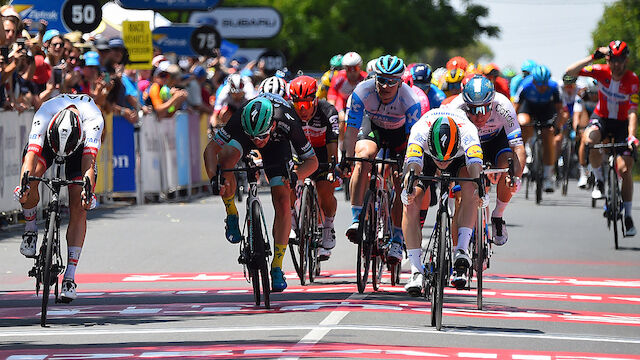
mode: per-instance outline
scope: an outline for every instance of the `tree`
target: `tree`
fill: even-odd
[[[592,34],[593,46],[587,52],[593,52],[596,47],[603,46],[607,46],[610,41],[615,40],[622,40],[626,42],[630,50],[630,55],[627,67],[637,74],[640,74],[640,2],[636,0],[621,0],[606,7],[602,17]]]

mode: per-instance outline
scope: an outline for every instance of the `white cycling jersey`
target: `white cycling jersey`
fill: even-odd
[[[458,127],[460,134],[460,143],[456,152],[453,158],[465,156],[465,161],[467,166],[474,163],[482,164],[483,158],[483,154],[477,129],[462,110],[450,107],[441,107],[429,111],[421,117],[419,121],[412,127],[409,137],[407,150],[405,160],[406,163],[415,163],[423,167],[423,154],[436,158],[430,151],[428,144],[430,130],[434,122],[441,117],[448,117],[454,120]]]
[[[27,150],[35,153],[39,156],[42,156],[42,150],[50,122],[59,111],[73,105],[78,109],[79,117],[84,135],[84,140],[83,155],[88,154],[95,156],[97,155],[101,145],[101,137],[104,124],[104,120],[101,112],[93,100],[89,95],[79,94],[61,94],[45,102],[34,115]]]
[[[407,134],[412,126],[420,117],[421,113],[421,108],[420,101],[415,94],[407,84],[401,83],[396,96],[389,104],[382,104],[376,90],[376,80],[373,78],[359,83],[354,90],[348,100],[346,116],[347,120],[347,126],[360,129],[365,111],[373,124],[384,129],[398,129],[404,125],[406,129]]]
[[[224,83],[222,87],[218,93],[215,100],[214,111],[220,111],[225,106],[232,105],[230,106],[239,109],[244,102],[252,99],[257,95],[254,87],[249,77],[243,75],[242,80],[243,85],[242,89],[244,92],[244,97],[240,101],[236,102],[232,97],[230,93],[231,86],[228,81]]]
[[[481,142],[487,142],[494,138],[503,128],[511,146],[523,145],[521,130],[514,107],[510,100],[502,94],[496,92],[492,104],[491,115],[489,119],[478,131]],[[460,109],[464,109],[466,106],[462,94],[458,94],[451,102],[444,106]]]

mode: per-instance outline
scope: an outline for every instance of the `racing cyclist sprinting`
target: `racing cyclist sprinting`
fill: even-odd
[[[403,183],[406,190],[408,183],[408,176],[411,170],[426,176],[434,176],[438,170],[445,170],[453,176],[478,178],[482,169],[483,154],[476,126],[470,122],[462,110],[450,107],[429,110],[412,128],[405,158]],[[420,221],[420,209],[424,196],[430,196],[429,187],[433,182],[416,182],[412,195],[407,195],[405,189],[402,194],[404,204],[403,211],[402,227],[405,237],[408,257],[411,263],[412,278],[405,286],[405,291],[414,296],[419,296],[422,292],[423,265],[421,260],[422,250],[421,246],[422,240]],[[458,227],[458,239],[455,245],[453,285],[460,289],[467,283],[466,273],[471,264],[471,257],[468,249],[477,215],[478,196],[476,184],[469,182],[461,182],[462,198],[457,217]]]
[[[401,77],[405,69],[404,61],[396,56],[386,55],[378,58],[375,68],[375,77],[358,84],[348,101],[347,108],[347,127],[344,144],[346,148],[346,155],[372,159],[376,156],[381,148],[388,148],[391,152],[390,156],[404,156],[407,142],[407,136],[412,126],[421,116],[421,104],[409,86],[403,82]],[[356,162],[351,177],[350,185],[353,222],[346,232],[347,239],[357,244],[357,234],[364,196],[371,167],[369,163]],[[402,251],[403,237],[401,225],[402,210],[400,196],[395,196],[391,214],[392,220],[392,243],[389,250],[389,259],[391,263],[400,261],[403,256]],[[394,187],[397,195],[401,192],[400,179],[394,176]]]

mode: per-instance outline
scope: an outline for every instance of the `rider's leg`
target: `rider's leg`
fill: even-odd
[[[517,116],[518,121],[521,127],[523,141],[526,145],[527,144],[529,140],[533,135],[534,133],[534,129],[530,126],[531,122],[531,118],[529,114],[527,113],[519,113]]]
[[[239,225],[239,217],[237,208],[235,203],[236,177],[232,172],[227,172],[222,174],[224,181],[224,187],[221,188],[220,195],[225,207],[226,215],[225,237],[232,243],[238,243],[241,239],[241,235]],[[224,145],[218,155],[218,164],[221,169],[229,169],[234,167],[241,157],[241,153],[239,149],[231,145]],[[209,154],[205,149],[205,161],[215,154]],[[213,171],[208,175],[213,176],[216,170],[211,170]]]
[[[371,170],[371,163],[355,162],[350,184],[351,204],[353,219],[353,223],[357,223],[360,212],[362,208],[364,194],[366,190],[368,181],[368,175]],[[371,140],[363,139],[356,142],[355,151],[356,157],[359,157],[373,159],[378,151],[377,144]]]
[[[337,206],[337,201],[334,195],[335,187],[330,181],[321,180],[316,182],[316,186],[318,194],[318,201],[324,215],[323,230],[323,239],[322,246],[326,249],[332,249],[335,245],[334,217],[335,217]]]
[[[73,185],[68,187],[69,193],[69,210],[70,214],[69,223],[66,235],[67,240],[68,258],[66,270],[64,275],[64,279],[75,280],[75,271],[85,238],[86,232],[86,210],[82,207],[81,200],[81,196],[82,186]]]
[[[632,170],[634,161],[631,156],[620,156],[616,158],[619,176],[622,178],[622,198],[624,203],[625,213],[625,217],[631,217],[632,204],[633,190],[633,177]]]
[[[421,249],[422,237],[420,223],[420,209],[425,196],[425,191],[419,186],[414,201],[409,205],[403,205],[402,222],[402,228],[408,256],[411,263],[411,273],[422,272]],[[426,193],[429,193],[428,188]]]
[[[271,265],[272,269],[276,267],[282,268],[282,264],[288,243],[288,237],[291,226],[291,219],[289,215],[290,203],[290,189],[287,182],[282,184],[271,187],[271,191],[272,201],[275,212],[272,233],[274,240],[274,257]]]
[[[420,221],[420,227],[423,228],[431,201],[431,192],[430,187],[425,190],[425,191],[419,213]]]
[[[604,179],[604,175],[601,170],[602,159],[602,155],[599,150],[591,149],[588,153],[589,157],[589,161],[592,167],[593,172],[596,180],[602,182]],[[583,143],[587,146],[591,146],[597,144],[599,144],[602,140],[601,132],[599,127],[595,125],[592,125],[586,129],[583,138]]]
[[[393,229],[393,241],[400,243],[403,243],[402,220],[403,210],[403,206],[400,196],[395,196],[394,201],[392,205],[392,210],[391,214]],[[399,176],[393,176],[394,187],[396,194],[400,194],[402,191],[402,187],[401,180]]]
[[[553,175],[553,171],[554,165],[557,159],[554,144],[554,131],[553,127],[542,129],[543,151],[544,179],[549,179]]]
[[[37,205],[40,199],[39,192],[39,181],[33,181],[29,183],[29,193],[25,202],[22,206],[23,214],[26,222],[22,242],[20,246],[20,253],[26,256],[35,256],[37,245]],[[32,153],[27,156],[35,156],[35,169],[28,169],[29,165],[22,164],[21,175],[27,170],[29,170],[31,175],[39,177],[43,175],[47,167],[44,160]]]
[[[458,210],[459,215],[457,220],[458,226],[458,242],[456,248],[468,251],[468,248],[472,233],[472,229],[474,228],[477,216],[477,209],[478,197],[475,184],[468,182],[463,182],[460,184],[461,188],[461,200],[460,207]],[[462,177],[469,177],[469,176],[466,166],[460,169],[459,176]]]

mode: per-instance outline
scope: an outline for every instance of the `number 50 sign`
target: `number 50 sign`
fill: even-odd
[[[102,10],[98,0],[67,0],[62,7],[62,18],[66,27],[73,31],[79,31],[84,33],[88,33],[96,29],[102,20]]]

